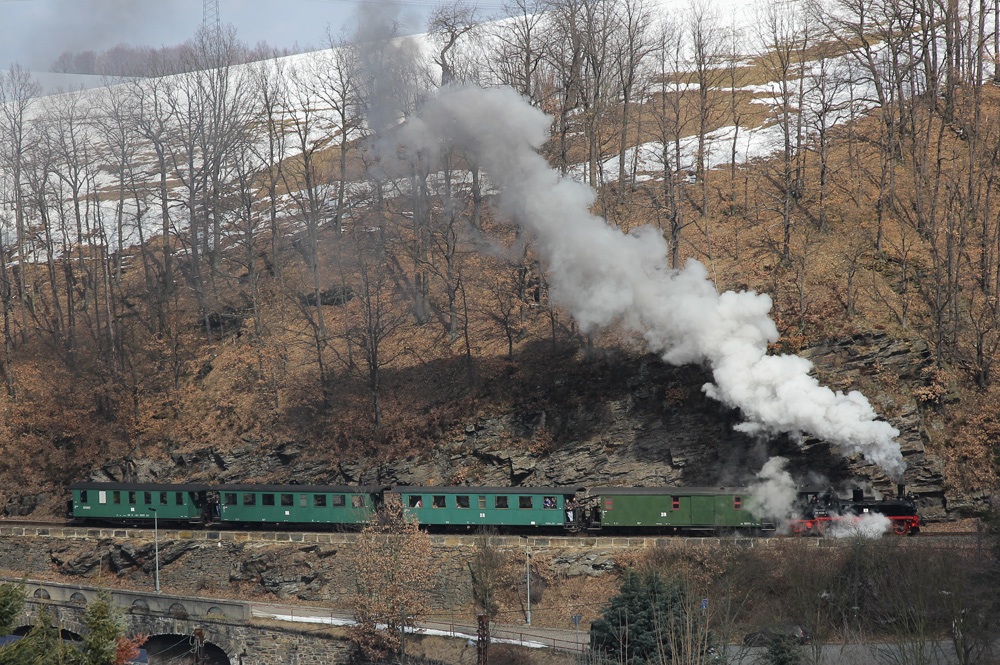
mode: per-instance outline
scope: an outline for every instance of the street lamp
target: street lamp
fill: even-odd
[[[154,523],[154,571],[155,591],[158,595],[160,592],[158,553],[158,527],[157,512],[155,508],[150,507],[150,511],[153,513]]]
[[[528,536],[524,536],[525,540],[526,566],[526,621],[527,625],[531,625],[531,601],[530,597],[531,593],[530,588],[530,578],[531,574],[530,565],[530,559],[531,555],[528,548],[529,546],[529,540]]]

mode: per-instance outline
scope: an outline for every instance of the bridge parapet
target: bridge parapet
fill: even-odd
[[[197,598],[168,594],[145,593],[136,591],[109,589],[113,605],[130,614],[150,614],[166,616],[178,619],[203,619],[247,624],[251,618],[250,603],[225,599]],[[96,587],[45,581],[0,578],[0,582],[23,583],[29,599],[48,600],[61,605],[84,607],[97,599],[102,589]]]
[[[296,663],[300,665],[341,665],[352,661],[356,649],[349,639],[297,624],[263,623],[252,621],[251,606],[248,602],[109,589],[113,604],[125,613],[129,634],[145,634],[156,644],[156,648],[180,649],[178,659],[187,650],[197,649],[200,654],[198,661],[211,665],[273,665],[277,663]],[[27,598],[20,625],[29,626],[35,623],[42,608],[46,609],[60,627],[78,634],[83,632],[82,618],[88,604],[97,599],[102,589],[97,587],[37,580],[0,577],[0,582],[24,584]]]

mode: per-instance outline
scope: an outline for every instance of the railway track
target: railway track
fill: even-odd
[[[524,547],[527,538],[528,546],[552,548],[590,546],[597,548],[627,548],[660,546],[668,542],[680,542],[705,545],[733,539],[759,544],[796,540],[819,544],[851,540],[830,537],[779,535],[764,537],[752,537],[736,535],[713,535],[617,534],[611,535],[590,532],[574,534],[538,534],[525,535],[503,534],[497,536],[503,546]],[[160,539],[183,539],[227,541],[314,542],[352,542],[357,534],[351,531],[312,530],[308,531],[277,528],[243,529],[225,528],[179,527],[172,525],[161,525],[158,529]],[[0,535],[80,538],[97,537],[152,538],[154,528],[146,525],[139,526],[74,524],[66,520],[19,520],[2,519],[0,523]],[[917,535],[904,537],[885,534],[884,538],[927,543],[988,541],[988,535],[982,530],[937,530],[932,525]],[[431,533],[435,545],[473,546],[478,536],[473,533]]]

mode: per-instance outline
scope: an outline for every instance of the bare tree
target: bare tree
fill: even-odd
[[[581,97],[587,152],[587,175],[590,186],[596,190],[604,180],[603,170],[605,141],[604,126],[606,115],[618,100],[620,94],[614,72],[615,63],[612,55],[618,48],[616,44],[622,40],[620,12],[621,8],[618,3],[610,3],[599,0],[581,0],[579,17],[582,21],[578,29],[582,32],[583,58]]]
[[[320,235],[326,216],[331,193],[331,182],[324,170],[321,155],[327,144],[327,139],[320,131],[325,119],[310,91],[308,82],[311,78],[310,72],[296,69],[289,73],[292,83],[289,98],[284,100],[284,112],[292,129],[292,137],[297,157],[284,166],[281,173],[284,184],[297,208],[303,227],[293,245],[298,251],[306,266],[308,281],[306,288],[309,293],[307,299],[296,293],[296,298],[302,312],[307,318],[312,335],[312,344],[325,401],[329,399],[332,370],[326,357],[329,335],[325,318],[323,293],[325,289],[326,279],[323,268],[326,256],[320,246]]]
[[[470,572],[472,593],[478,612],[495,618],[500,608],[497,597],[504,588],[509,588],[515,583],[512,578],[510,561],[502,546],[502,540],[494,529],[484,529],[476,535],[473,555],[467,563]]]
[[[726,39],[718,18],[710,9],[711,5],[700,0],[694,0],[690,10],[687,29],[689,44],[692,55],[693,81],[697,86],[697,141],[695,170],[701,189],[701,198],[699,206],[701,217],[707,217],[709,210],[709,190],[706,178],[709,161],[707,136],[718,114],[718,103],[714,92],[725,79]]]
[[[544,94],[541,90],[540,71],[545,55],[546,43],[540,36],[543,31],[544,14],[543,7],[547,0],[506,0],[503,11],[508,20],[491,28],[491,39],[497,46],[486,64],[491,67],[498,82],[512,87],[536,106],[542,103]]]
[[[501,329],[507,344],[507,358],[512,361],[514,354],[514,344],[521,330],[521,318],[518,313],[523,303],[518,296],[518,288],[520,280],[519,269],[509,271],[491,272],[482,275],[482,279],[487,281],[484,285],[487,295],[485,300],[481,302],[479,309],[491,322]]]
[[[352,598],[356,623],[350,630],[352,637],[369,657],[380,657],[400,651],[404,629],[412,629],[421,616],[426,613],[429,605],[430,578],[427,573],[427,563],[431,553],[430,537],[419,529],[417,522],[406,514],[402,506],[388,504],[372,515],[370,523],[359,533],[354,549],[353,568],[356,591]]]
[[[29,118],[30,111],[41,89],[28,70],[13,64],[0,78],[0,136],[4,139],[2,145],[5,161],[10,167],[9,187],[11,207],[14,211],[16,254],[19,261],[25,261],[29,253],[28,244],[28,231],[26,227],[26,203],[24,199],[24,160],[33,140]],[[25,280],[25,271],[19,268],[15,273],[17,295],[20,306],[20,334],[22,343],[27,335],[31,295]],[[5,347],[9,348],[13,343],[13,331],[5,317]],[[12,385],[8,383],[8,391],[12,391]],[[4,272],[6,276],[6,265],[2,265]]]
[[[644,95],[640,85],[644,81],[642,67],[647,57],[654,49],[651,31],[652,15],[644,0],[623,0],[619,16],[620,28],[614,54],[616,61],[617,86],[621,96],[621,116],[618,153],[618,177],[620,202],[624,202],[627,182],[629,191],[634,181],[634,173],[626,173],[626,155],[630,140],[631,121],[633,114],[632,106],[638,96],[640,103]],[[641,135],[637,125],[636,132],[637,137]],[[641,118],[641,113],[636,114]]]
[[[801,14],[778,2],[772,1],[765,6],[758,22],[759,39],[767,52],[763,59],[771,81],[777,88],[774,92],[774,104],[778,122],[782,132],[781,168],[776,183],[779,196],[779,210],[783,232],[780,247],[781,261],[788,261],[790,257],[793,221],[792,216],[794,206],[801,195],[801,184],[798,180],[795,164],[797,155],[801,152],[801,133],[798,129],[799,110],[802,106],[802,99],[795,94],[802,74],[796,66],[807,43],[807,36]]]
[[[661,148],[662,178],[662,192],[654,196],[654,202],[658,210],[661,222],[666,228],[670,252],[671,267],[679,266],[681,233],[687,225],[681,200],[682,138],[689,120],[687,112],[688,86],[680,77],[685,67],[685,32],[679,21],[664,20],[656,36],[655,69],[660,88],[651,107],[655,121],[655,135]]]
[[[558,137],[558,145],[555,159],[557,166],[564,175],[569,169],[569,137],[573,123],[573,112],[581,105],[583,93],[583,76],[585,41],[583,22],[584,0],[547,0],[548,13],[543,40],[547,45],[545,57],[555,82],[558,98],[551,109],[556,117],[556,133]]]
[[[258,61],[251,67],[252,87],[259,102],[259,122],[263,124],[267,141],[251,143],[251,149],[256,151],[261,162],[264,179],[263,193],[268,203],[267,209],[270,240],[269,270],[273,273],[280,287],[282,283],[282,262],[280,256],[284,249],[284,234],[278,224],[280,194],[279,187],[282,183],[282,166],[288,151],[288,130],[284,108],[287,95],[287,65],[281,58]]]
[[[382,420],[382,383],[383,369],[409,351],[403,335],[410,324],[406,311],[395,298],[396,290],[394,276],[389,266],[384,231],[380,225],[357,231],[354,237],[357,264],[355,268],[357,275],[356,301],[359,312],[351,321],[348,335],[364,361],[358,369],[363,375],[369,392],[372,422],[377,437],[381,432]]]
[[[468,5],[462,0],[453,0],[449,3],[438,7],[432,14],[428,22],[428,32],[434,40],[438,49],[434,62],[441,68],[441,85],[446,86],[456,79],[454,56],[453,52],[460,39],[474,28],[477,22],[476,9]]]

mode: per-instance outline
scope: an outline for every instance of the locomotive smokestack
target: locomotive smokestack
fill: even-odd
[[[858,488],[852,490],[852,502],[862,502],[864,499],[864,493],[862,489],[856,489]]]
[[[905,496],[905,483],[897,483],[897,499],[903,499]]]

